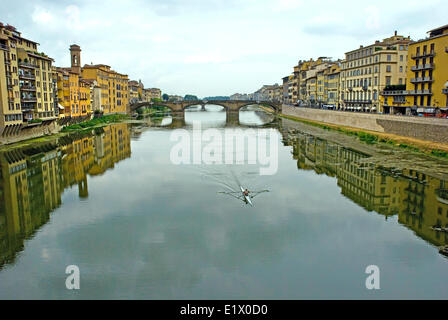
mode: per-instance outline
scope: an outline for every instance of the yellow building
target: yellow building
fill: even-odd
[[[340,101],[342,101],[342,109],[346,110],[370,112],[383,112],[383,108],[380,102],[380,93],[386,88],[393,85],[404,85],[406,82],[406,68],[407,62],[408,46],[411,41],[409,37],[398,36],[396,31],[394,36],[374,43],[366,47],[362,46],[358,49],[345,53],[345,60],[342,64],[342,69],[340,78],[342,90]]]
[[[100,64],[98,65],[85,65],[82,69],[82,78],[89,80],[95,80],[101,89],[101,104],[105,114],[114,113],[125,113],[129,104],[128,81],[128,76],[123,74],[118,73],[112,70],[110,66]]]
[[[295,98],[294,103],[310,104],[311,98],[307,90],[307,83],[308,79],[315,76],[315,73],[323,70],[333,63],[329,58],[324,57],[320,57],[316,60],[311,59],[307,61],[299,60],[298,65],[294,67],[294,72],[295,88],[297,88],[296,94],[291,98]],[[317,93],[319,89],[316,87],[316,95],[313,101],[317,101]]]
[[[442,115],[446,116],[448,104],[448,25],[429,31],[429,36],[427,39],[415,42],[409,45],[408,72],[408,76],[406,84],[406,107],[410,107],[413,112],[430,115]]]
[[[38,43],[24,38],[21,35],[13,26],[0,24],[0,133],[6,132],[8,134],[18,129],[24,122],[28,122],[32,120],[55,120],[55,114],[53,97],[52,66],[53,59],[38,51]]]
[[[71,64],[71,68],[56,68],[58,95],[58,102],[64,109],[59,115],[60,118],[67,117],[85,117],[90,116],[92,112],[91,105],[91,91],[90,82],[83,79],[81,75],[81,67],[80,69],[81,59],[80,54],[81,50],[78,45],[71,45],[70,48]]]
[[[81,78],[79,81],[79,90],[80,116],[88,116],[92,113],[91,104],[91,90],[90,83],[87,81]]]
[[[306,94],[304,97],[304,101],[305,99],[307,105],[316,105],[317,103],[317,70],[313,70],[309,72],[307,77],[305,81],[306,87]]]
[[[326,100],[325,83],[325,79],[324,70],[321,70],[317,72],[316,77],[316,99],[318,104],[321,104],[325,102]]]
[[[325,86],[324,84],[325,90],[325,102],[328,106],[332,106],[333,109],[337,109],[339,106],[339,92],[340,88],[339,85],[340,81],[339,80],[341,69],[338,64],[334,64],[329,67],[324,71],[325,79]]]
[[[153,99],[156,99],[161,100],[162,98],[162,93],[160,89],[156,88],[145,88],[147,89],[143,89],[143,101],[145,102],[149,102]]]
[[[294,75],[290,75],[288,81],[288,103],[290,104],[294,104],[298,101],[293,99],[297,96],[297,94],[296,89],[297,90],[296,76]]]
[[[139,93],[139,82],[135,81],[136,80],[132,80],[128,82],[129,96],[129,101],[130,103],[134,103],[140,100],[141,95]]]

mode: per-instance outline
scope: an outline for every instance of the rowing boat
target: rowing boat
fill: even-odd
[[[241,186],[240,187],[241,191],[246,202],[252,206],[253,206],[251,199],[249,195],[247,197],[244,193],[245,189]]]

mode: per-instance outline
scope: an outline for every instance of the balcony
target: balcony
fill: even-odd
[[[33,111],[35,109],[36,105],[34,104],[26,103],[22,103],[21,108],[22,111],[24,112]]]
[[[11,49],[6,45],[4,44],[0,44],[0,49],[8,51]]]
[[[33,69],[35,69],[39,68],[38,66],[27,62],[20,62],[17,64],[21,67]]]
[[[435,65],[433,64],[419,64],[421,65],[413,66],[412,65],[411,70],[414,71],[425,70],[430,69],[434,69]]]
[[[426,89],[427,90],[413,90],[409,91],[408,95],[432,95],[432,92],[431,91]]]
[[[431,77],[420,77],[416,78],[412,78],[411,81],[410,79],[411,83],[421,83],[428,82],[432,82],[435,80]]]
[[[11,64],[11,60],[5,56],[4,61],[6,65],[10,65]]]
[[[437,189],[436,192],[436,196],[438,201],[445,204],[448,204],[448,190],[446,189]]]
[[[21,102],[24,103],[33,103],[37,102],[37,98],[35,96],[29,95],[25,95],[21,97]]]
[[[345,103],[350,104],[371,104],[372,102],[372,100],[344,100]]]
[[[31,73],[22,73],[20,74],[19,72],[19,78],[22,79],[35,80],[35,75]]]
[[[428,52],[427,52],[412,54],[411,57],[413,59],[415,59],[427,57],[433,57],[435,56],[435,52],[436,51],[432,50]]]
[[[27,91],[36,91],[36,87],[31,85],[22,85],[21,87],[20,85],[20,90]]]
[[[404,90],[395,90],[391,91],[383,91],[381,94],[381,95],[386,96],[396,96],[407,95],[408,93],[408,91]]]

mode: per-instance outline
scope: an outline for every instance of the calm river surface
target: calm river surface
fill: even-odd
[[[448,227],[448,182],[446,165],[404,151],[358,143],[354,138],[287,120],[278,120],[263,126],[272,119],[264,112],[252,110],[241,111],[238,118],[227,121],[226,113],[208,105],[205,112],[194,108],[185,114],[185,120],[164,118],[138,123],[123,123],[65,137],[50,143],[0,153],[0,299],[7,299],[277,299],[321,299],[448,298],[448,259],[438,252],[438,247],[448,244],[448,233],[432,230],[433,226]],[[259,164],[209,165],[175,165],[170,159],[170,153],[176,142],[169,140],[173,130],[182,128],[191,133],[194,120],[201,120],[202,128],[216,128],[220,132],[236,126],[244,130],[250,127],[257,132],[273,132],[278,146],[278,171],[272,175],[259,175]],[[238,189],[238,183],[252,190],[270,190],[253,198],[254,208],[224,192]],[[366,270],[370,264],[380,268],[380,290],[366,290]],[[67,265],[77,265],[80,271],[80,290],[66,290]]]

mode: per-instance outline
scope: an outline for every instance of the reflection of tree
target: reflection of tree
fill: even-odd
[[[115,124],[95,131],[96,135],[92,132],[84,133],[78,133],[60,138],[58,143],[47,143],[32,147],[28,147],[0,153],[0,268],[14,261],[17,252],[23,250],[24,240],[32,237],[39,228],[49,221],[51,212],[61,205],[61,195],[65,189],[74,185],[78,185],[79,197],[84,198],[88,197],[87,175],[105,171],[109,168],[113,168],[114,164],[130,156],[130,134],[126,124]]]

